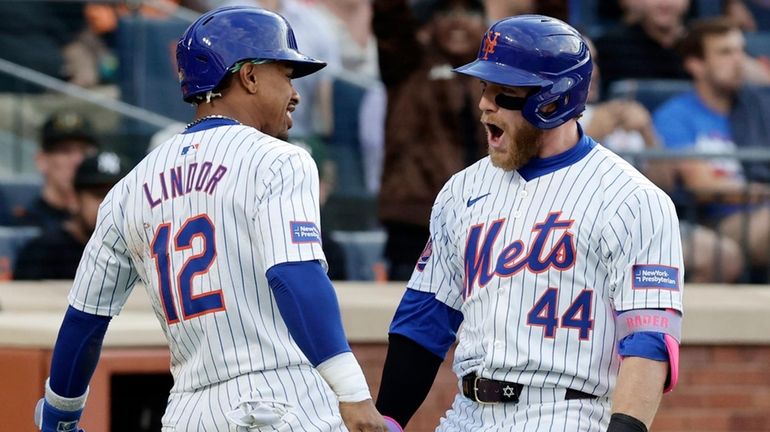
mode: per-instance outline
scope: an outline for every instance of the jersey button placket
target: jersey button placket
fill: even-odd
[[[519,204],[518,205],[520,209],[524,201],[527,198],[529,194],[527,190],[522,188],[518,193],[520,200]],[[521,217],[522,215],[522,211],[518,209],[513,212],[512,216],[517,219]]]

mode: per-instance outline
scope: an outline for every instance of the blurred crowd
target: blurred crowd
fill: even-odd
[[[386,235],[381,245],[384,271],[373,273],[378,279],[407,280],[427,240],[429,214],[437,193],[450,176],[487,154],[486,135],[479,123],[479,84],[451,70],[475,58],[479,40],[489,23],[511,14],[540,13],[569,21],[581,29],[590,43],[595,66],[589,104],[580,121],[587,134],[630,160],[673,198],[680,215],[688,282],[769,282],[770,267],[770,158],[762,158],[770,146],[770,0],[622,0],[602,2],[592,11],[567,0],[234,0],[157,1],[116,3],[39,1],[0,1],[0,58],[85,88],[113,85],[121,79],[119,31],[124,20],[140,18],[158,22],[228,4],[253,4],[280,13],[291,22],[301,51],[330,65],[320,73],[294,81],[301,98],[289,140],[310,150],[320,169],[322,205],[338,196],[364,196],[377,203],[376,227]],[[129,170],[132,164],[100,140],[86,113],[54,112],[40,128],[39,147],[35,163],[43,182],[38,194],[0,224],[38,227],[41,235],[19,247],[5,276],[20,279],[70,279],[95,222],[96,208],[113,183]],[[324,229],[324,243],[333,279],[355,278],[349,262],[351,253]],[[146,138],[148,152],[185,126],[185,118]],[[13,82],[0,80],[0,92],[18,91]],[[351,171],[359,172],[360,191],[351,186]],[[173,43],[162,48],[173,65]]]

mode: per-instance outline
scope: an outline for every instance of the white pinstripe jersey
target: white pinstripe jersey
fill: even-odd
[[[437,196],[431,216],[431,240],[408,284],[409,288],[434,293],[438,300],[463,313],[464,320],[459,333],[454,368],[459,377],[473,371],[485,377],[540,387],[566,387],[600,396],[611,393],[619,367],[615,334],[615,311],[645,308],[671,308],[680,310],[683,269],[677,214],[669,197],[621,158],[584,136],[579,144],[588,154],[572,163],[553,162],[564,166],[525,180],[519,172],[494,168],[487,157],[452,177]],[[556,155],[554,160],[570,156]]]
[[[152,152],[112,189],[101,206],[96,230],[85,250],[69,299],[72,306],[85,312],[102,315],[116,315],[120,310],[138,278],[144,283],[169,344],[175,391],[188,391],[229,379],[248,372],[309,363],[291,337],[280,315],[265,276],[266,270],[277,263],[325,259],[320,242],[317,168],[307,151],[246,126],[226,125],[175,136]]]

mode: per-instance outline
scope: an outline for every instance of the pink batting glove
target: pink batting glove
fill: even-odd
[[[383,416],[383,420],[384,419],[387,426],[387,430],[390,432],[403,432],[403,428],[393,419],[387,416]]]

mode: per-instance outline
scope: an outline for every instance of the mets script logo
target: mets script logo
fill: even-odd
[[[418,271],[423,272],[432,254],[432,238],[428,240],[428,241],[417,262],[416,267]]]
[[[483,44],[482,51],[484,53],[483,60],[488,60],[488,55],[494,53],[496,48],[498,38],[500,34],[499,32],[493,32],[489,31],[485,36],[483,40]],[[494,35],[494,37],[491,36]]]
[[[574,234],[568,230],[575,220],[560,220],[561,212],[553,212],[548,215],[545,221],[535,224],[531,232],[535,233],[533,242],[528,249],[523,240],[517,240],[503,248],[496,257],[492,255],[493,248],[506,220],[502,219],[491,222],[482,238],[485,224],[473,225],[469,231],[464,258],[464,297],[469,298],[478,280],[478,286],[483,288],[496,276],[503,278],[511,277],[523,270],[528,270],[534,273],[541,273],[553,268],[559,271],[566,271],[575,264],[575,253]],[[558,235],[561,231],[561,235],[555,242],[551,242],[552,235]],[[546,250],[546,242],[553,245]]]

